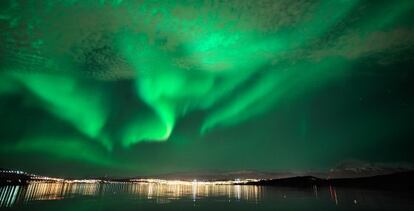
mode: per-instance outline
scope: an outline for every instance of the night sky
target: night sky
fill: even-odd
[[[1,0],[0,5],[0,167],[56,176],[94,176],[109,175],[118,176],[151,175],[179,172],[250,171],[326,171],[345,162],[354,161],[375,165],[410,166],[414,164],[414,92],[414,0],[379,1],[331,0],[325,1],[289,0],[165,1],[87,0],[42,0]]]

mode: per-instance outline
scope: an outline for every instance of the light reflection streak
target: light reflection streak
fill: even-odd
[[[4,186],[6,187],[1,187],[0,192],[1,192],[0,197],[0,207],[8,207],[12,206],[15,202],[20,189],[20,186]]]

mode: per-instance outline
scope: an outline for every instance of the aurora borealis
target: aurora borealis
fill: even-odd
[[[374,163],[413,164],[414,97],[412,91],[414,87],[414,1],[366,1],[348,0],[326,1],[289,0],[213,1],[165,1],[89,0],[34,1],[4,0],[0,5],[0,166],[53,175],[127,175],[150,174],[190,171],[241,171],[245,170],[266,171],[286,171],[327,170],[346,160],[361,160]]]

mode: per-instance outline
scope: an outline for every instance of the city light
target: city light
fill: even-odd
[[[232,180],[212,181],[200,181],[196,179],[192,181],[180,180],[173,180],[153,179],[132,179],[129,181],[133,182],[150,183],[159,184],[180,185],[239,185],[246,184],[250,182],[256,182],[261,181],[258,179],[245,179],[241,180],[241,179]]]

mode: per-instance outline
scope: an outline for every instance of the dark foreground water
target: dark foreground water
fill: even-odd
[[[67,210],[73,211],[90,210],[414,210],[414,199],[413,194],[405,192],[398,192],[328,187],[320,188],[316,187],[304,189],[292,188],[227,185],[181,184],[157,184],[135,183],[91,184],[47,183],[32,183],[27,186],[0,186],[0,209],[19,210],[56,210],[60,211]]]

